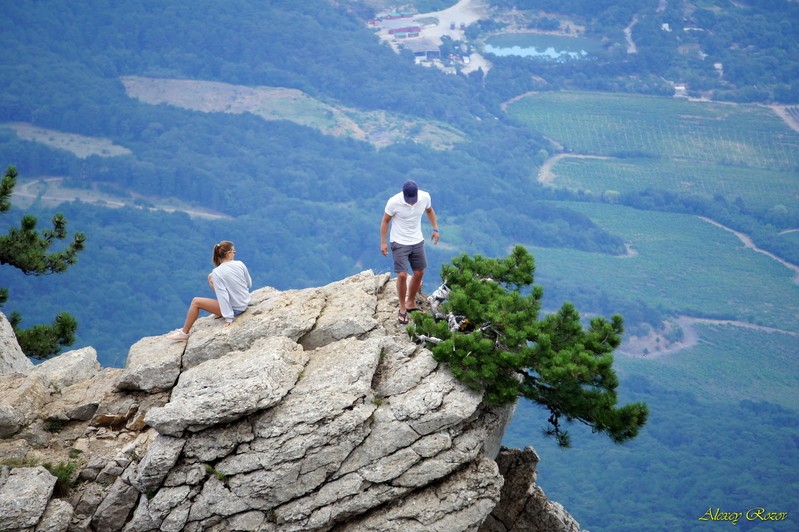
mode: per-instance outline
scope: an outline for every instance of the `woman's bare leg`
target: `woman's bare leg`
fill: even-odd
[[[189,333],[193,325],[199,316],[200,310],[204,310],[214,315],[221,316],[221,310],[217,299],[196,297],[192,301],[188,310],[182,331],[187,334]]]

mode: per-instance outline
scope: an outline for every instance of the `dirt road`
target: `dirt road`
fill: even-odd
[[[617,351],[620,354],[631,357],[636,357],[656,358],[670,355],[695,346],[699,343],[700,337],[695,325],[724,325],[760,331],[768,333],[785,334],[795,337],[799,337],[799,333],[785,330],[762,326],[740,321],[730,320],[722,320],[702,318],[695,318],[687,316],[680,316],[674,320],[674,325],[683,330],[682,339],[678,342],[666,343],[658,333],[654,332],[645,337],[627,337]]]
[[[442,36],[446,35],[450,37],[454,40],[463,40],[463,32],[459,29],[461,24],[467,26],[481,19],[487,19],[489,15],[488,4],[485,0],[461,0],[451,7],[440,11],[416,15],[415,19],[421,19],[431,17],[438,19],[438,23],[435,27],[423,28],[421,32],[422,37],[429,38],[440,45]]]
[[[608,159],[611,157],[605,156],[584,155],[578,154],[562,154],[557,154],[551,157],[544,162],[539,170],[537,178],[541,184],[550,184],[555,180],[555,175],[552,171],[553,166],[559,161],[564,158],[597,159]]]
[[[749,236],[734,230],[706,217],[700,216],[699,218],[708,223],[720,228],[733,234],[743,243],[744,247],[748,248],[765,255],[770,258],[777,261],[786,267],[790,269],[795,273],[794,282],[799,285],[799,266],[792,264],[769,252],[757,247]]]

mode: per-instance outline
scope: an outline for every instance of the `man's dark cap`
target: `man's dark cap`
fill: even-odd
[[[414,181],[410,180],[405,182],[402,189],[404,197],[405,203],[415,203],[418,198],[418,189],[417,185]]]

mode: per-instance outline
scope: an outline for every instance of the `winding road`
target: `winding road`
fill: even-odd
[[[709,218],[700,216],[699,218],[708,223],[729,232],[733,234],[743,243],[746,248],[752,249],[757,252],[765,255],[772,259],[777,261],[793,271],[795,273],[794,282],[799,285],[799,266],[793,264],[784,260],[777,256],[756,246],[748,235],[741,233],[723,225]]]

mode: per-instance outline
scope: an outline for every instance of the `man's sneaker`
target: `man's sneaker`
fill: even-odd
[[[186,341],[189,337],[189,335],[185,333],[182,329],[177,329],[167,335],[168,338],[175,341]]]

